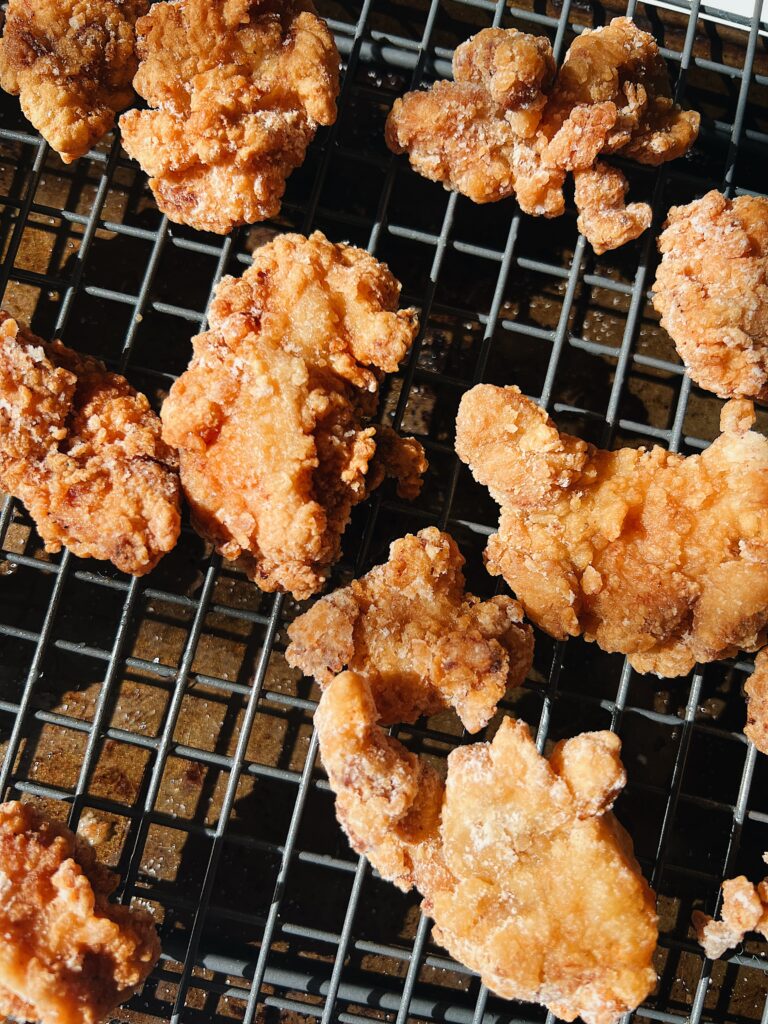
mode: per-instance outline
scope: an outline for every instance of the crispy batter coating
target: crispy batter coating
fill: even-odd
[[[657,243],[663,255],[654,286],[654,304],[661,317],[661,322],[673,340],[693,381],[723,398],[741,396],[768,401],[768,198],[745,196],[730,200],[713,190],[699,200],[670,210],[667,224]]]
[[[159,207],[172,221],[223,234],[238,226],[277,216],[288,175],[301,164],[318,126],[334,123],[339,82],[339,56],[331,32],[315,12],[311,0],[177,0],[155,4],[137,26],[140,66],[133,85],[153,109],[129,111],[120,121],[125,149],[146,170]]]
[[[423,910],[435,919],[434,937],[503,997],[541,1002],[566,1021],[580,1015],[587,1024],[609,1024],[643,1000],[655,983],[652,958],[658,936],[653,897],[633,856],[631,840],[609,811],[625,782],[618,737],[610,733],[588,733],[558,744],[549,762],[538,753],[525,724],[505,718],[492,742],[455,749],[448,757],[447,780],[382,730],[371,686],[364,676],[346,671],[326,686],[315,717],[323,762],[336,797],[337,815],[355,850],[366,855],[377,870],[404,891],[415,885],[424,897]]]
[[[719,921],[699,911],[693,911],[693,921],[699,941],[709,959],[719,959],[727,949],[735,947],[742,942],[747,932],[758,931],[768,938],[768,877],[755,886],[743,875],[723,882],[721,916]]]
[[[414,497],[426,464],[420,444],[384,428],[363,424],[375,412],[380,371],[394,371],[410,347],[417,329],[415,311],[397,309],[400,286],[387,267],[359,248],[332,244],[318,231],[309,238],[286,233],[255,252],[253,263],[239,279],[227,277],[219,285],[209,313],[210,330],[193,340],[194,356],[187,370],[173,386],[161,412],[165,442],[179,449],[182,481],[196,529],[228,559],[242,558],[247,572],[264,591],[288,590],[301,599],[315,593],[322,585],[338,553],[351,508],[377,487],[386,473],[398,477],[402,496]]]
[[[389,560],[350,585],[323,598],[290,625],[287,663],[311,675],[324,687],[345,667],[365,676],[370,684],[382,723],[413,722],[422,714],[433,714],[444,707],[454,707],[467,730],[474,733],[486,726],[509,685],[521,684],[532,663],[533,637],[531,628],[523,624],[522,607],[509,597],[497,596],[485,602],[465,591],[464,560],[452,537],[431,527],[392,543]]]
[[[752,674],[745,684],[745,693],[747,697],[747,723],[744,729],[745,735],[754,743],[758,750],[764,753],[768,753],[768,650],[762,650],[756,655],[754,670]]]
[[[114,125],[116,114],[130,104],[134,95],[131,83],[138,64],[135,52],[135,26],[137,19],[147,11],[150,0],[9,0],[4,33],[0,45],[0,88],[14,95],[19,95],[22,109],[27,118],[65,162],[69,163],[84,155]]]
[[[0,486],[25,503],[49,552],[58,552],[63,545],[79,556],[110,560],[122,571],[140,576],[150,571],[177,542],[180,529],[180,489],[176,456],[161,439],[161,424],[144,395],[137,393],[123,377],[107,371],[99,361],[76,353],[58,341],[47,344],[0,310]]]
[[[141,987],[160,956],[160,945],[151,915],[144,911],[108,902],[119,879],[96,861],[92,847],[61,824],[45,820],[30,804],[14,802],[0,805],[0,979],[0,1014],[51,1024],[97,1024]]]
[[[700,455],[686,457],[658,448],[603,451],[557,430],[545,411],[513,387],[475,386],[462,400],[457,421],[456,451],[501,506],[499,532],[490,539],[486,553],[489,572],[505,577],[531,619],[556,638],[582,634],[605,650],[625,653],[636,670],[670,677],[688,672],[696,662],[709,662],[764,645],[768,618],[768,439],[748,429],[755,420],[750,402],[734,401],[723,409],[720,437]]]
[[[512,30],[485,29],[456,49],[453,64],[454,82],[437,82],[428,92],[413,92],[396,101],[386,124],[387,145],[396,153],[407,152],[415,171],[482,204],[515,195],[523,212],[551,217],[564,212],[563,186],[567,171],[575,172],[579,227],[599,254],[635,238],[650,225],[651,211],[646,204],[623,205],[628,185],[621,171],[595,162],[600,154],[619,153],[643,163],[658,164],[684,154],[698,137],[699,114],[679,109],[672,99],[666,68],[655,40],[627,18],[615,18],[608,26],[580,35],[571,46],[556,77],[549,41]]]

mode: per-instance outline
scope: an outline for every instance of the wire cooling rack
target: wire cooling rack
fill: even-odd
[[[82,160],[65,168],[4,96],[0,126],[0,288],[5,306],[41,334],[96,353],[158,401],[187,361],[214,285],[224,272],[241,273],[253,248],[279,231],[321,229],[333,240],[352,240],[388,262],[421,312],[421,333],[405,367],[388,381],[381,416],[422,438],[432,463],[421,499],[405,505],[385,488],[354,512],[334,584],[385,559],[389,541],[432,522],[450,530],[463,546],[471,589],[492,593],[480,556],[498,511],[453,455],[453,425],[460,394],[479,380],[517,384],[547,407],[562,426],[603,445],[656,443],[687,452],[701,450],[716,434],[720,403],[691,386],[649,303],[658,230],[668,207],[719,186],[733,194],[766,190],[768,69],[757,4],[746,28],[703,21],[694,1],[689,16],[638,3],[505,5],[488,1],[343,0],[321,4],[346,63],[338,123],[317,137],[303,168],[292,176],[280,220],[220,239],[171,225],[156,211],[143,176],[111,138]],[[318,691],[284,664],[285,626],[301,609],[286,597],[260,594],[233,566],[223,565],[186,526],[178,548],[145,580],[130,579],[101,563],[45,554],[21,505],[6,500],[0,519],[0,797],[33,797],[86,833],[123,878],[120,896],[151,906],[161,929],[165,956],[142,993],[118,1017],[123,1021],[430,1021],[455,1023],[551,1020],[541,1008],[499,1000],[434,944],[415,895],[401,895],[352,854],[337,825],[311,726]],[[513,201],[480,208],[419,178],[383,147],[383,123],[394,96],[449,72],[452,48],[479,28],[495,24],[548,34],[561,57],[575,33],[626,12],[660,39],[680,101],[703,111],[701,141],[687,158],[657,170],[628,165],[633,197],[652,200],[655,226],[638,241],[597,259],[578,234],[573,210],[555,222],[521,217]],[[768,840],[768,771],[742,734],[747,661],[720,663],[673,682],[638,676],[623,660],[577,640],[557,645],[539,633],[532,677],[504,706],[532,724],[540,746],[588,728],[613,728],[621,735],[630,782],[616,809],[660,898],[659,986],[636,1016],[664,1022],[766,1020],[764,943],[749,942],[725,963],[705,961],[688,927],[693,906],[714,909],[721,880],[741,871],[760,879]],[[466,739],[445,714],[399,733],[410,748],[438,758]]]

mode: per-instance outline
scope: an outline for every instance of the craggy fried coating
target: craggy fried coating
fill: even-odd
[[[744,729],[745,734],[755,745],[758,750],[764,753],[768,753],[768,650],[762,650],[756,655],[754,670],[745,685],[745,693],[747,697],[747,723]]]
[[[48,344],[21,326],[0,310],[0,486],[25,504],[48,551],[56,552],[66,545],[75,555],[109,560],[126,573],[142,575],[150,571],[165,553],[173,548],[180,532],[180,489],[176,456],[161,439],[161,423],[143,394],[137,393],[123,377],[107,371],[99,361],[76,353],[58,341]]]
[[[719,921],[699,911],[693,911],[693,921],[699,941],[709,959],[718,959],[728,949],[736,946],[743,941],[746,933],[754,931],[762,933],[768,939],[768,877],[755,886],[744,875],[722,882],[722,904]]]
[[[637,236],[649,226],[652,212],[646,204],[623,205],[628,185],[621,171],[596,162],[600,154],[619,153],[643,163],[658,164],[684,154],[698,137],[699,114],[682,110],[672,99],[666,67],[653,37],[637,28],[629,18],[616,18],[606,27],[581,34],[571,46],[556,77],[549,41],[512,30],[485,29],[456,49],[453,62],[454,82],[439,81],[427,92],[411,92],[396,101],[387,121],[386,140],[393,153],[407,152],[415,171],[482,204],[515,195],[523,212],[551,217],[564,213],[563,186],[567,172],[575,172],[579,228],[600,254]]]
[[[709,662],[764,645],[768,618],[768,440],[748,428],[755,422],[751,402],[734,401],[723,409],[720,437],[700,455],[686,457],[659,448],[604,451],[559,431],[544,410],[514,388],[480,385],[463,396],[457,420],[456,451],[501,506],[499,532],[490,538],[486,553],[488,571],[505,578],[531,619],[556,638],[582,634],[605,650],[623,652],[638,671],[673,676],[687,673],[696,662]]]
[[[322,759],[336,797],[337,815],[353,846],[387,879],[406,891],[414,885],[423,894],[423,910],[435,919],[434,936],[452,955],[480,973],[485,984],[504,997],[541,1002],[565,1021],[581,1016],[587,1024],[612,1024],[623,1012],[637,1007],[657,979],[651,963],[658,933],[653,897],[633,856],[631,840],[609,811],[625,782],[618,737],[608,732],[588,733],[557,745],[549,762],[538,753],[525,724],[505,718],[492,742],[455,749],[448,757],[446,783],[437,771],[383,731],[369,680],[354,672],[344,672],[327,685],[315,716]]]
[[[524,625],[521,606],[509,597],[498,596],[484,602],[465,591],[464,560],[452,537],[431,527],[393,542],[388,562],[324,598],[288,627],[287,663],[311,675],[324,687],[345,667],[365,676],[371,687],[381,720],[386,724],[402,721],[414,722],[421,714],[431,715],[446,707],[453,707],[468,730],[474,733],[486,726],[509,685],[521,684],[532,663],[533,639],[531,627]]]
[[[19,95],[22,109],[28,119],[67,164],[81,157],[113,127],[117,113],[130,104],[134,95],[131,82],[138,65],[135,53],[135,22],[149,8],[148,0],[10,0],[0,47],[0,88],[14,95]]]
[[[693,381],[722,398],[741,396],[768,401],[768,198],[745,196],[730,200],[713,190],[699,200],[670,210],[667,224],[657,243],[663,255],[657,272],[653,300],[664,328],[668,331]]]
[[[50,1024],[97,1024],[140,988],[160,956],[160,946],[152,917],[145,911],[111,903],[108,899],[119,879],[97,862],[92,848],[63,825],[48,821],[28,803],[11,802],[0,805],[0,966],[0,1014]]]
[[[124,146],[148,174],[158,206],[172,221],[223,234],[238,225],[253,223],[277,215],[288,175],[301,164],[318,126],[334,123],[339,85],[339,55],[329,29],[315,13],[311,0],[179,0],[156,3],[137,26],[140,66],[133,85],[153,109],[129,111],[120,121]]]
[[[247,572],[263,591],[289,590],[299,599],[313,595],[322,585],[338,553],[351,508],[379,484],[386,473],[398,477],[402,496],[415,497],[426,463],[419,443],[364,423],[375,411],[381,371],[393,372],[410,348],[418,326],[414,309],[397,310],[400,286],[387,267],[359,248],[332,244],[318,231],[309,238],[285,233],[255,252],[253,262],[240,279],[226,277],[219,283],[209,314],[210,330],[193,340],[194,356],[188,368],[174,385],[161,411],[165,442],[179,449],[182,482],[196,529],[228,559],[242,558]]]

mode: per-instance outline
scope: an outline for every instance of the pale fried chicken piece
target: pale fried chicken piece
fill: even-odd
[[[768,650],[760,650],[755,659],[754,671],[745,684],[745,693],[747,697],[747,723],[744,730],[746,737],[753,742],[758,750],[764,753],[768,753]]]
[[[381,371],[394,371],[410,347],[418,326],[414,309],[397,310],[400,286],[387,267],[359,248],[332,244],[318,231],[309,238],[286,233],[255,252],[253,262],[240,279],[227,277],[218,285],[209,315],[210,330],[193,340],[194,356],[187,370],[174,385],[161,411],[165,441],[179,449],[182,481],[196,529],[228,559],[242,558],[247,572],[263,590],[285,589],[304,599],[321,587],[338,553],[351,508],[366,497],[389,472],[399,478],[403,496],[413,497],[426,464],[421,446],[412,439],[395,438],[387,429],[364,424],[375,410]]]
[[[483,203],[515,195],[523,212],[551,217],[564,213],[562,188],[567,171],[576,174],[579,226],[598,253],[614,248],[638,236],[650,224],[651,212],[647,204],[624,205],[627,181],[619,171],[596,162],[600,154],[620,153],[642,163],[658,164],[681,155],[689,149],[698,134],[699,114],[682,110],[672,99],[666,68],[654,38],[638,29],[629,18],[615,18],[607,27],[584,33],[573,42],[553,83],[554,65],[549,41],[512,30],[487,29],[457,48],[453,64],[455,82],[437,82],[428,92],[413,92],[396,101],[387,121],[386,140],[393,153],[407,152],[415,171]]]
[[[148,573],[177,542],[180,529],[180,490],[176,455],[161,439],[161,423],[143,394],[137,393],[123,377],[107,371],[98,360],[76,353],[58,341],[48,344],[20,326],[8,314],[0,311],[0,486],[25,504],[48,551],[57,553],[63,545],[79,556],[110,560],[122,571],[136,575]]]
[[[467,730],[474,733],[486,726],[509,685],[521,685],[532,663],[533,631],[523,623],[522,608],[510,597],[498,596],[484,602],[465,591],[464,560],[452,537],[431,527],[393,542],[388,562],[324,598],[289,626],[288,663],[311,675],[324,687],[345,667],[364,675],[369,681],[381,721],[387,724],[399,721],[413,722],[422,714],[430,715],[446,707],[454,707]]]
[[[693,922],[699,941],[709,959],[719,959],[727,949],[735,947],[742,942],[747,932],[757,931],[768,939],[768,877],[755,886],[743,875],[723,882],[722,889],[723,898],[719,921],[699,911],[693,912]]]
[[[10,0],[0,47],[0,88],[14,95],[19,95],[22,109],[27,118],[65,162],[69,163],[84,155],[114,125],[116,114],[130,104],[134,95],[131,82],[138,65],[135,53],[135,23],[148,9],[150,0]]]
[[[611,1024],[624,1012],[638,1006],[656,982],[652,961],[658,931],[653,897],[633,856],[631,840],[609,811],[625,780],[618,737],[610,733],[589,733],[558,744],[549,762],[538,753],[525,725],[505,718],[492,743],[459,748],[448,755],[446,783],[436,770],[383,731],[369,681],[353,671],[337,676],[324,690],[315,718],[322,758],[337,799],[337,815],[352,844],[387,879],[406,891],[415,885],[424,897],[422,908],[435,920],[434,936],[452,955],[480,973],[485,984],[504,997],[541,1002],[566,1021],[580,1015],[587,1024]]]
[[[172,221],[223,234],[236,226],[263,220],[278,214],[288,175],[301,164],[318,126],[334,123],[339,85],[339,55],[327,24],[317,16],[310,0],[178,0],[156,3],[137,26],[140,66],[133,85],[153,109],[130,111],[119,120],[125,148],[147,173],[159,207]]]
[[[159,957],[160,946],[152,918],[148,912],[108,902],[119,879],[96,861],[93,848],[63,825],[47,820],[28,803],[13,802],[0,805],[0,978],[0,1013],[44,1024],[97,1024],[140,989]]]
[[[652,214],[650,206],[644,203],[624,204],[629,182],[620,170],[597,160],[592,168],[574,171],[574,200],[579,213],[577,223],[578,229],[590,242],[595,252],[601,254],[636,238],[650,226]]]
[[[750,402],[733,402],[723,409],[720,437],[700,455],[686,457],[658,448],[603,451],[559,431],[543,410],[514,387],[501,388],[481,385],[462,398],[457,421],[456,451],[501,506],[499,532],[490,538],[486,553],[488,571],[504,577],[533,621],[558,639],[581,634],[607,651],[622,651],[637,670],[671,676],[687,673],[696,662],[709,662],[764,645],[768,620],[768,439],[748,429],[755,420]]]
[[[657,272],[653,300],[664,328],[668,331],[693,381],[722,398],[741,396],[768,401],[768,198],[745,196],[730,200],[713,190],[699,200],[670,210],[667,223],[658,243],[663,256]]]

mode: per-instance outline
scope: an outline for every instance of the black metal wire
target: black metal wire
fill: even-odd
[[[226,1019],[221,1002],[247,1024],[266,1013],[357,1023],[373,1019],[490,1022],[553,1020],[539,1008],[503,1002],[431,944],[428,918],[375,931],[366,915],[390,901],[373,871],[341,842],[333,853],[313,845],[311,831],[332,813],[328,785],[319,769],[314,734],[298,759],[261,759],[250,743],[257,718],[308,722],[315,705],[313,690],[274,687],[270,671],[282,648],[282,628],[297,608],[281,596],[232,604],[219,591],[230,573],[216,556],[195,559],[199,582],[192,590],[159,571],[144,580],[131,580],[65,553],[51,560],[40,552],[33,535],[20,547],[11,534],[29,523],[20,504],[7,499],[1,513],[0,638],[9,651],[0,680],[0,798],[22,794],[65,803],[73,827],[88,808],[126,822],[119,858],[123,899],[148,899],[164,911],[164,958],[138,1007],[159,1020]],[[399,202],[399,191],[414,181],[403,160],[380,157],[349,142],[357,104],[388,105],[391,95],[366,81],[366,69],[396,73],[399,92],[450,73],[451,49],[443,44],[458,24],[514,24],[551,35],[557,55],[587,25],[583,10],[506,7],[503,0],[426,0],[411,16],[381,0],[336,3],[330,22],[346,64],[338,123],[316,143],[312,182],[298,200],[290,189],[276,230],[322,228],[336,240],[351,236],[385,259],[395,246],[406,300],[420,307],[421,331],[388,405],[394,426],[404,427],[419,390],[454,405],[463,391],[492,374],[495,355],[509,343],[547,353],[533,394],[554,414],[577,420],[606,445],[620,437],[697,451],[709,441],[690,432],[693,390],[678,361],[642,350],[645,312],[654,263],[655,236],[673,191],[692,197],[718,185],[734,195],[754,191],[744,146],[765,147],[768,136],[750,112],[751,91],[768,86],[768,76],[754,71],[759,47],[759,2],[745,30],[739,66],[695,51],[699,36],[717,40],[717,27],[702,29],[693,3],[680,50],[663,44],[663,56],[679,71],[675,95],[682,100],[693,72],[737,84],[730,114],[706,120],[703,145],[724,150],[723,173],[714,179],[681,161],[650,173],[655,230],[628,251],[620,270],[598,260],[564,217],[561,246],[546,254],[529,243],[528,222],[511,202],[497,206],[501,230],[489,238],[473,235],[471,204],[428,185],[435,209],[428,222]],[[45,174],[78,175],[57,165],[42,139],[9,116],[0,123],[0,153],[13,173],[6,197],[0,196],[1,294],[9,287],[57,293],[52,332],[78,347],[78,302],[95,302],[124,312],[128,319],[102,329],[122,342],[105,353],[111,364],[153,387],[167,388],[175,376],[169,365],[145,363],[144,320],[157,316],[190,336],[205,325],[207,301],[224,272],[240,273],[250,250],[246,230],[222,240],[177,229],[161,217],[111,214],[109,199],[135,171],[116,142],[81,161],[93,192],[87,210],[43,202]],[[539,675],[528,682],[526,714],[542,751],[550,738],[575,729],[562,707],[620,732],[626,743],[657,729],[671,764],[662,782],[630,771],[629,797],[659,807],[655,843],[645,842],[626,813],[643,868],[665,897],[693,891],[712,909],[720,882],[737,867],[745,829],[768,827],[768,812],[754,796],[759,757],[738,728],[701,719],[713,669],[696,672],[675,691],[680,708],[658,708],[646,695],[653,688],[619,659],[604,660],[578,642],[549,645],[539,637]],[[477,553],[492,528],[493,514],[468,505],[469,477],[452,452],[452,437],[430,432],[423,441],[440,474],[435,498],[409,506],[379,491],[355,520],[356,540],[341,571],[360,573],[381,557],[391,537],[432,522],[455,533]],[[714,970],[688,936],[685,922],[662,933],[661,989],[635,1015],[665,1022],[758,1019],[707,1001]],[[46,681],[58,657],[87,660],[103,673],[91,715],[77,718],[45,700]],[[214,817],[180,817],[162,802],[168,775],[176,762],[218,774],[224,783]],[[144,867],[153,829],[171,830],[195,846],[200,881],[193,890],[152,879]],[[185,739],[181,727],[189,701],[201,687],[238,711],[228,743],[209,750]],[[741,756],[731,799],[688,790],[696,744],[724,740]],[[133,653],[135,633],[148,602],[174,610],[185,636],[173,665]],[[255,645],[248,678],[226,678],[197,664],[216,621],[243,632]],[[113,724],[126,672],[160,688],[168,700],[156,733]],[[44,728],[75,737],[84,744],[76,776],[68,786],[37,775],[34,768],[35,735]],[[147,759],[137,800],[99,793],[94,782],[111,743]],[[697,813],[729,821],[721,861],[681,859],[676,849],[685,815]],[[470,369],[429,363],[436,324],[467,322],[478,330]],[[241,785],[248,780],[278,788],[263,809],[265,818],[279,810],[285,821],[281,833],[234,828]],[[114,602],[114,628],[85,642],[61,633],[74,587],[93,609]],[[146,248],[136,288],[126,289],[119,274],[94,276],[104,236]],[[558,290],[556,323],[528,322],[508,306],[519,277]],[[253,885],[266,885],[258,913],[220,895],[232,849],[251,858]],[[664,379],[673,393],[666,421],[642,422],[625,402],[637,380]],[[562,391],[571,358],[611,361],[611,380],[585,402]],[[27,265],[22,255],[27,231],[79,242],[70,267]],[[296,897],[301,872],[311,869],[333,893],[335,926],[314,924]],[[610,296],[623,312],[619,346],[590,336],[582,317],[598,293]],[[374,205],[338,202],[331,185],[340,165],[379,182]],[[453,261],[486,267],[488,302],[473,302],[471,290],[445,295]],[[407,742],[434,753],[464,740],[431,724],[408,729]],[[181,279],[193,259],[209,261],[203,290],[163,289],[169,265]],[[758,955],[741,951],[730,959],[733,969],[762,977],[767,963]],[[22,579],[34,592],[35,622],[18,615]],[[682,958],[687,958],[688,999],[673,992]],[[750,668],[739,660],[717,670],[739,680]],[[406,251],[425,264],[422,277],[403,260]],[[651,10],[630,0],[627,13],[644,16]],[[228,945],[228,928],[246,939]],[[559,262],[565,245],[573,252],[566,265]],[[195,542],[187,529],[181,547]]]

